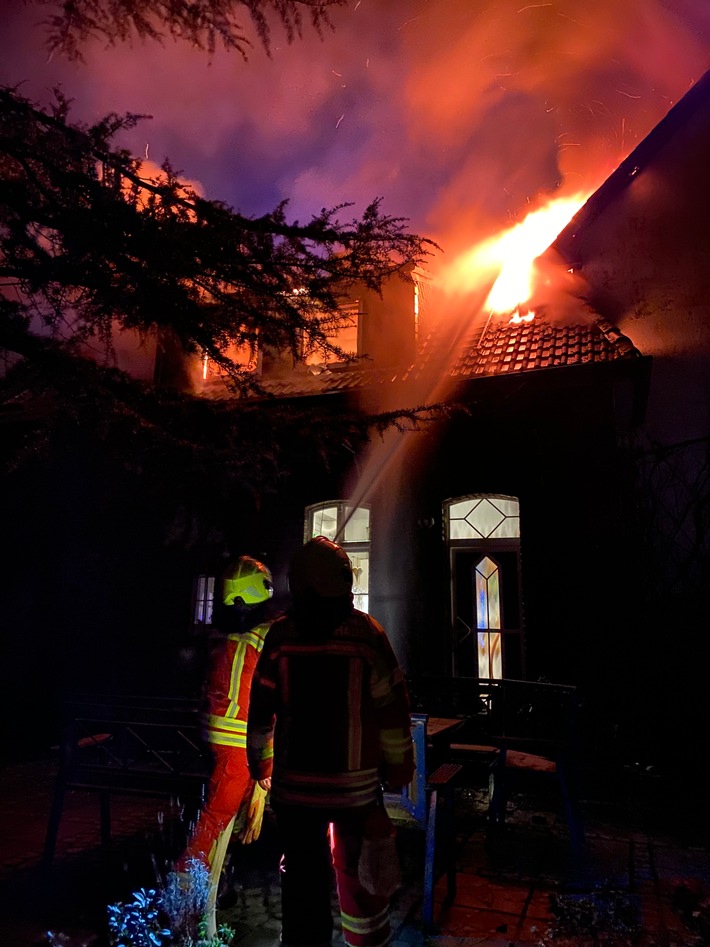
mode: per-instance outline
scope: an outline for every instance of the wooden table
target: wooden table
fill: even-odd
[[[462,726],[465,721],[461,718],[451,718],[435,717],[429,716],[427,719],[427,736],[430,741],[444,739],[448,739],[454,731]]]

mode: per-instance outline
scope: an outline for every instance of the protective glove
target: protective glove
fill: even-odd
[[[249,844],[260,836],[266,800],[267,792],[259,786],[258,782],[251,780],[240,806],[235,822],[234,832],[243,844]]]

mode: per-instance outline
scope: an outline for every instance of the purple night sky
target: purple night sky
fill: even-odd
[[[290,216],[302,219],[324,206],[354,201],[354,214],[375,196],[382,196],[384,212],[410,218],[412,227],[454,253],[517,219],[542,198],[597,187],[710,65],[710,6],[706,0],[560,0],[527,4],[522,0],[355,0],[332,12],[335,29],[320,40],[308,26],[303,39],[288,47],[280,27],[275,24],[271,59],[256,44],[246,64],[238,54],[218,50],[213,59],[174,41],[105,49],[98,42],[87,45],[84,64],[71,64],[57,55],[48,60],[41,23],[52,5],[5,0],[0,81],[43,103],[57,84],[74,99],[73,115],[87,123],[109,111],[146,113],[153,116],[120,142],[158,164],[167,156],[186,178],[199,182],[206,196],[224,201],[245,214],[259,214],[290,198]]]

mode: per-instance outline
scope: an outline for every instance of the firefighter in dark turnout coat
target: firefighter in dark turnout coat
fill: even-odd
[[[369,837],[395,834],[382,803],[382,788],[397,790],[409,782],[414,772],[408,695],[404,676],[382,627],[370,616],[353,607],[351,562],[342,548],[322,536],[308,542],[295,554],[288,573],[293,608],[272,624],[254,675],[248,720],[247,749],[252,779],[272,781],[270,798],[281,842],[282,942],[286,947],[318,947],[332,942],[331,879],[334,866],[345,942],[353,947],[380,947],[390,940],[389,901],[390,892],[373,894],[361,885],[357,869],[364,840]]]

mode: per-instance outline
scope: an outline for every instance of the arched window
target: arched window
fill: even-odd
[[[369,601],[370,527],[370,509],[364,506],[353,508],[344,501],[338,500],[324,502],[307,507],[305,513],[304,541],[321,535],[338,543],[347,553],[352,563],[354,578],[353,590],[355,607],[367,613]]]
[[[519,501],[516,497],[491,494],[472,494],[445,501],[444,516],[451,571],[452,649],[453,670],[456,675],[484,678],[524,677],[519,555],[520,530]]]

